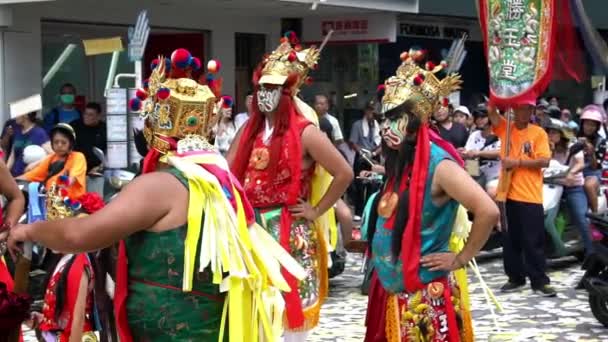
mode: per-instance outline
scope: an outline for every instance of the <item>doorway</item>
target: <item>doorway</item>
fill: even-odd
[[[266,36],[262,34],[240,33],[235,33],[235,83],[234,100],[237,113],[246,112],[245,97],[253,90],[251,81],[253,72],[258,64],[262,59],[264,55],[266,47]]]

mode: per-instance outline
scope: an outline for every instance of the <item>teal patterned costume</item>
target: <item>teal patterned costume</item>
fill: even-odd
[[[421,232],[421,255],[442,252],[449,252],[448,246],[458,206],[457,202],[451,199],[440,208],[433,203],[431,193],[432,181],[437,165],[445,159],[452,159],[450,155],[432,142],[430,152],[430,162],[425,191]],[[402,260],[394,262],[391,247],[392,230],[385,228],[385,218],[378,217],[377,225],[372,244],[373,255],[372,260],[380,281],[385,289],[391,293],[399,293],[404,291]],[[432,272],[421,266],[419,272],[422,282],[426,284],[447,274],[446,272]]]

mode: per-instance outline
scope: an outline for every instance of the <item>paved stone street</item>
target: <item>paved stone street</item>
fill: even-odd
[[[476,341],[608,341],[608,329],[603,328],[591,314],[587,300],[587,292],[573,290],[582,275],[579,264],[574,258],[550,261],[552,283],[559,292],[558,298],[542,298],[532,293],[528,288],[519,293],[501,294],[497,289],[507,280],[502,272],[501,258],[492,258],[481,261],[479,265],[485,280],[495,292],[505,311],[493,317],[476,278],[471,272],[469,276]],[[346,272],[330,281],[330,297],[322,310],[321,323],[309,340],[316,342],[361,342],[365,333],[364,320],[367,302],[367,296],[361,295],[359,287],[362,281],[361,264],[362,260],[360,255],[350,254]],[[25,341],[36,341],[33,332],[27,331]]]
[[[476,341],[608,341],[608,330],[599,324],[591,314],[587,300],[587,293],[583,290],[578,291],[574,289],[582,275],[579,264],[574,258],[550,261],[552,283],[559,293],[557,298],[543,298],[532,293],[529,288],[517,293],[501,294],[497,289],[507,280],[502,271],[502,262],[500,258],[482,260],[479,265],[485,280],[494,292],[505,310],[496,316],[497,327],[476,277],[471,273],[469,279]],[[338,341],[342,342],[361,341],[364,335],[364,320],[367,301],[367,297],[360,294],[359,286],[363,280],[360,271],[361,259],[360,255],[350,255],[348,269],[341,275],[330,281],[330,297],[322,311],[320,327],[316,329],[310,341]]]

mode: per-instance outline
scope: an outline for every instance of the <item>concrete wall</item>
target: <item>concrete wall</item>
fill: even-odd
[[[53,2],[16,5],[11,6],[13,13],[13,26],[6,28],[0,28],[0,47],[5,60],[0,59],[0,76],[4,75],[0,79],[0,104],[0,119],[5,120],[8,116],[7,103],[40,91],[42,75],[41,30],[41,21],[45,19],[90,23],[125,24],[132,25],[142,7],[135,1],[58,0]],[[152,5],[146,3],[151,26],[211,31],[211,56],[220,59],[223,64],[222,75],[226,89],[234,89],[235,39],[235,32],[266,34],[267,38],[267,49],[274,47],[280,36],[280,19],[261,16],[249,16],[241,12],[205,13],[200,6],[189,11],[183,7]]]

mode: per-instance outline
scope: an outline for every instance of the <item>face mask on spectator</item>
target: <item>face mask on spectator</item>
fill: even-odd
[[[66,105],[70,105],[74,103],[75,101],[75,96],[72,94],[62,94],[60,97],[61,102]]]

